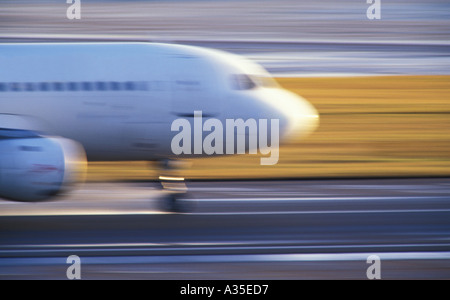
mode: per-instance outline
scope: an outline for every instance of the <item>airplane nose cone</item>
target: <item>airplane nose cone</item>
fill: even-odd
[[[286,91],[285,90],[283,110],[287,120],[287,124],[286,132],[284,136],[284,141],[296,141],[307,136],[316,130],[319,124],[319,115],[317,111],[308,101],[301,97],[296,94]]]

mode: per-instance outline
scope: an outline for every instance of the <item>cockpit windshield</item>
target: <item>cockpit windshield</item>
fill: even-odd
[[[271,77],[267,76],[263,76],[253,75],[251,77],[254,82],[255,82],[257,86],[259,86],[267,88],[275,88],[279,87],[278,83]]]
[[[234,90],[250,90],[259,87],[272,88],[279,87],[275,80],[268,76],[255,75],[239,74],[234,74],[231,78],[231,85]]]

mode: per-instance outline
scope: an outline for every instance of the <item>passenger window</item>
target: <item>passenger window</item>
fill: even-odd
[[[59,82],[55,82],[54,84],[53,82],[53,90],[58,91],[62,91],[64,90],[64,86],[63,83]]]
[[[0,92],[1,92],[8,90],[6,88],[6,84],[4,83],[0,83]]]
[[[19,92],[20,90],[20,84],[18,83],[10,83],[9,86],[9,90],[16,92]]]
[[[35,86],[34,83],[25,83],[25,90],[31,92],[29,91],[33,91],[35,90]]]
[[[87,91],[91,91],[93,89],[92,86],[91,82],[83,82],[82,85],[82,90]]]
[[[39,84],[39,90],[42,91],[49,91],[49,84],[47,82],[43,82]]]
[[[96,82],[96,90],[103,91],[107,90],[106,89],[106,85],[105,82]]]
[[[120,84],[117,82],[110,82],[109,85],[110,89],[114,91],[120,91]]]
[[[125,89],[129,91],[131,91],[135,89],[135,86],[133,82],[125,82]]]
[[[68,90],[71,91],[77,91],[78,89],[78,84],[75,82],[69,82],[68,85]]]
[[[148,89],[148,87],[147,82],[143,81],[139,82],[136,83],[138,87],[138,90],[143,91],[149,90]]]

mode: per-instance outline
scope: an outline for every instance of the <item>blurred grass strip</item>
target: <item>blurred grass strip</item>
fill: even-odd
[[[184,177],[192,179],[277,178],[404,176],[450,176],[450,76],[388,76],[382,77],[328,78],[279,78],[279,83],[284,87],[304,97],[316,107],[321,115],[320,128],[309,138],[281,147],[279,164],[273,166],[260,166],[260,156],[247,155],[191,160],[192,166],[182,172]],[[148,162],[126,162],[108,163],[91,163],[88,177],[91,181],[114,180],[141,180],[157,178],[157,170]]]

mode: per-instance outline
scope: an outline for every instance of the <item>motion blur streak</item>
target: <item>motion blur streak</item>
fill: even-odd
[[[293,141],[290,145],[280,147],[280,159],[277,165],[271,167],[269,172],[261,172],[257,157],[246,156],[201,160],[192,160],[192,166],[183,173],[187,179],[276,178],[286,178],[380,176],[450,176],[450,117],[450,76],[381,76],[375,77],[330,78],[279,78],[279,83],[285,88],[303,96],[316,107],[320,115],[320,125],[316,131],[304,141]],[[90,165],[89,180],[138,179],[157,178],[156,172],[149,170],[148,163],[141,162],[133,163],[98,163]]]
[[[257,157],[222,158],[195,162],[183,175],[188,179],[219,178],[315,177],[358,176],[448,176],[450,168],[449,141],[450,65],[450,3],[441,0],[423,1],[391,1],[382,3],[381,20],[373,21],[367,19],[366,12],[369,5],[364,1],[343,0],[338,2],[329,0],[312,2],[304,0],[260,1],[205,1],[83,1],[82,19],[77,21],[65,19],[67,5],[58,1],[14,1],[0,2],[0,40],[5,41],[158,41],[183,43],[222,49],[246,56],[259,62],[273,74],[278,75],[282,86],[304,97],[316,107],[321,117],[321,127],[305,141],[280,149],[280,162],[268,172],[261,172]],[[89,180],[134,179],[157,179],[158,173],[148,169],[147,161],[123,164],[98,163],[90,165]],[[396,75],[417,75],[405,76],[332,78],[342,76]],[[306,76],[327,76],[327,78],[304,78]],[[301,78],[284,78],[299,75]]]
[[[320,127],[304,141],[294,140],[280,149],[280,160],[276,166],[260,166],[257,155],[188,161],[190,168],[180,169],[180,177],[199,180],[186,183],[190,191],[185,200],[192,212],[179,214],[160,212],[158,184],[147,181],[160,175],[148,162],[90,163],[85,187],[53,202],[35,204],[0,201],[0,279],[66,279],[66,258],[70,255],[82,256],[82,279],[366,279],[367,257],[374,254],[381,258],[381,279],[450,279],[450,146],[450,2],[445,0],[403,0],[381,1],[381,20],[368,20],[366,16],[368,5],[366,0],[335,0],[149,1],[106,1],[82,0],[81,20],[66,20],[66,1],[0,1],[0,42],[144,41],[176,43],[214,48],[242,55],[259,63],[277,78],[280,85],[311,102],[320,116]]]
[[[450,272],[450,244],[448,239],[450,226],[450,181],[446,179],[381,179],[375,180],[346,180],[230,182],[192,182],[189,203],[196,210],[188,214],[160,214],[158,208],[156,184],[134,183],[87,184],[84,189],[63,200],[32,206],[26,203],[0,202],[0,225],[2,229],[0,244],[0,279],[21,278],[33,278],[64,279],[65,257],[76,254],[82,258],[82,279],[131,279],[135,278],[162,279],[365,279],[366,259],[371,253],[381,257],[382,279],[448,279]]]
[[[278,1],[264,0],[222,1],[218,0],[208,1],[103,1],[83,0],[81,21],[66,20],[66,9],[70,6],[55,0],[43,0],[23,1],[1,1],[0,26],[3,35],[18,36],[25,34],[57,34],[61,35],[76,34],[108,34],[113,38],[117,36],[132,38],[138,36],[168,41],[182,39],[204,39],[249,41],[263,39],[270,41],[290,40],[355,41],[359,42],[378,41],[391,41],[398,42],[413,41],[417,43],[449,43],[450,3],[442,0],[421,1],[415,0],[383,1],[382,8],[381,21],[371,21],[367,19],[366,12],[369,6],[365,1],[343,0],[338,2],[330,0],[313,1],[303,0],[282,0]],[[24,27],[24,22],[30,22],[34,26]]]

